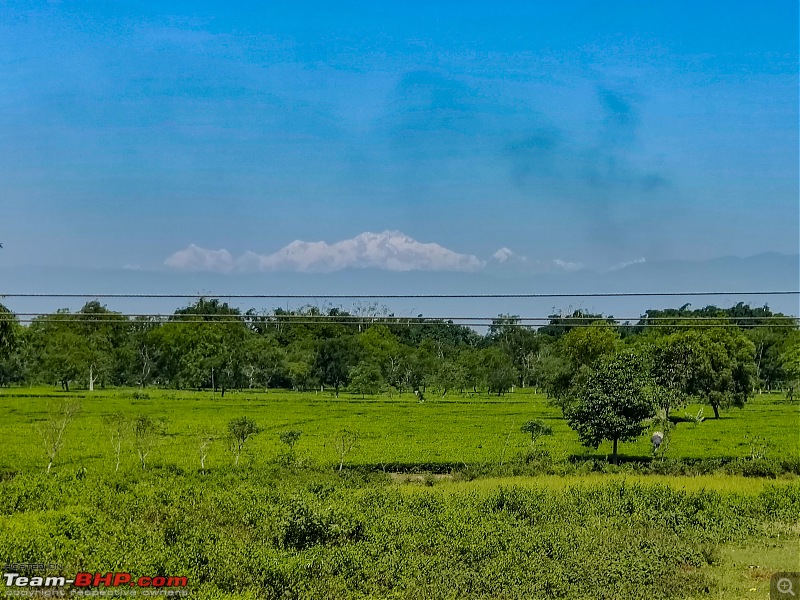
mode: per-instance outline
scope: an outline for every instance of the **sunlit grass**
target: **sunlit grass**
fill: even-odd
[[[397,477],[400,489],[411,492],[430,491],[445,493],[458,493],[471,491],[482,492],[489,492],[501,487],[515,486],[530,489],[558,490],[576,486],[591,486],[608,483],[663,485],[688,492],[713,491],[722,493],[757,494],[766,488],[774,486],[779,488],[800,482],[800,476],[788,475],[778,479],[745,477],[733,475],[721,474],[690,476],[646,475],[611,473],[590,473],[581,475],[550,475],[507,477],[486,477],[468,481],[460,481],[449,478]]]
[[[46,464],[34,424],[47,416],[47,409],[66,396],[80,401],[84,409],[68,431],[66,443],[55,467],[106,469],[112,450],[103,427],[102,416],[119,411],[131,415],[146,413],[164,420],[166,436],[152,453],[153,464],[172,464],[184,469],[197,469],[196,438],[205,431],[224,436],[229,420],[246,414],[264,429],[249,444],[243,459],[253,466],[270,462],[282,449],[277,433],[291,428],[303,432],[296,449],[300,457],[317,465],[332,463],[336,457],[330,440],[343,427],[360,433],[360,442],[346,460],[350,465],[498,464],[526,452],[530,441],[519,429],[526,420],[543,419],[552,427],[555,435],[539,440],[538,447],[548,450],[557,462],[576,456],[604,458],[610,453],[610,443],[594,451],[583,448],[557,408],[551,405],[544,396],[524,389],[501,397],[449,395],[419,403],[413,394],[361,398],[347,393],[336,398],[329,392],[296,393],[283,391],[227,393],[223,399],[219,393],[147,389],[139,399],[137,390],[104,390],[63,393],[52,389],[13,388],[0,392],[0,415],[4,435],[0,437],[0,468],[19,470],[38,469]],[[800,454],[800,405],[784,403],[778,395],[759,395],[744,408],[724,411],[721,419],[708,418],[698,426],[678,421],[667,456],[675,459],[742,458],[751,455],[750,441],[758,435],[766,440],[766,455],[771,458],[797,458]],[[647,461],[651,453],[647,435],[634,442],[620,444],[620,455]],[[219,442],[212,448],[207,463],[209,468],[222,468],[231,462],[224,443]],[[676,418],[701,407],[693,406],[673,412]],[[128,466],[133,466],[130,451],[125,456]]]

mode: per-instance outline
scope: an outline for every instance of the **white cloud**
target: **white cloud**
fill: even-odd
[[[554,265],[559,268],[568,271],[575,271],[584,268],[584,264],[580,263],[564,261],[560,259],[555,259],[553,262]]]
[[[631,265],[638,264],[646,262],[645,258],[641,257],[633,260],[620,263],[610,268],[609,271],[614,271],[622,269]]]
[[[398,272],[409,271],[448,271],[475,272],[486,268],[503,272],[540,273],[564,271],[571,272],[584,268],[584,264],[560,260],[530,260],[506,247],[499,248],[487,262],[473,255],[459,253],[435,243],[420,242],[398,231],[384,231],[380,233],[364,232],[354,237],[329,244],[323,241],[311,242],[297,240],[271,254],[260,254],[249,251],[235,259],[226,249],[210,250],[192,244],[167,258],[164,265],[182,271],[241,272],[294,272],[325,273],[348,269],[378,269]]]
[[[485,262],[472,255],[461,254],[434,243],[422,243],[398,231],[385,231],[381,233],[365,232],[353,238],[329,244],[325,242],[308,242],[296,240],[273,254],[264,255],[248,252],[235,260],[228,251],[203,249],[193,244],[169,257],[164,263],[168,266],[183,270],[228,272],[232,270],[257,271],[331,272],[349,268],[370,268],[394,271],[475,271],[485,267]]]
[[[492,259],[496,261],[501,264],[508,262],[520,262],[524,263],[527,262],[527,257],[518,254],[506,247],[503,247],[498,250],[492,255]]]
[[[492,267],[501,270],[532,274],[557,272],[560,271],[576,271],[585,267],[582,263],[569,262],[560,259],[548,260],[535,259],[530,261],[527,256],[521,255],[506,247],[502,247],[492,255],[490,263]]]
[[[190,244],[187,248],[176,252],[165,260],[164,265],[180,270],[191,271],[204,271],[229,272],[234,269],[235,263],[234,258],[228,251],[223,249],[217,250],[212,250],[199,247],[194,244]]]

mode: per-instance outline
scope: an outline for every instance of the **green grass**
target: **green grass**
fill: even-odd
[[[609,448],[586,452],[556,410],[542,396],[522,390],[504,397],[448,397],[419,404],[413,395],[362,399],[358,396],[283,392],[225,394],[147,390],[145,398],[130,390],[61,393],[50,389],[17,388],[0,391],[0,562],[59,563],[67,571],[131,571],[136,575],[187,576],[196,598],[421,598],[764,598],[774,570],[794,570],[800,550],[800,476],[784,473],[777,480],[726,474],[722,469],[695,476],[646,475],[621,468],[603,473],[575,466],[559,475],[503,476],[499,464],[523,466],[530,439],[518,429],[528,419],[544,419],[555,433],[539,442],[561,466],[572,456],[604,458]],[[800,432],[798,406],[786,404],[777,396],[762,395],[741,410],[731,410],[695,426],[679,421],[667,460],[735,459],[747,465],[752,435],[767,439],[767,458],[797,461]],[[113,472],[113,452],[102,418],[117,411],[162,417],[167,426],[144,471],[137,464],[131,440],[126,441],[120,473]],[[44,473],[47,460],[36,427],[63,397],[83,402],[50,475]],[[264,429],[247,444],[238,469],[224,440],[217,441],[207,460],[208,473],[199,473],[198,437],[201,432],[224,434],[230,419],[248,415]],[[341,475],[335,471],[334,434],[345,427],[362,434]],[[304,431],[296,447],[300,462],[288,466],[275,459],[284,451],[277,434],[290,428]],[[651,465],[648,440],[620,445],[622,455]],[[383,471],[399,466],[423,472],[404,484]],[[425,475],[425,470],[437,464],[463,466],[451,475]]]
[[[448,494],[456,494],[464,492],[473,492],[485,493],[506,486],[515,486],[523,489],[556,490],[579,486],[594,486],[603,484],[638,485],[648,484],[665,485],[672,489],[689,492],[715,492],[748,495],[761,493],[764,489],[777,486],[779,490],[784,486],[800,482],[800,477],[788,476],[778,482],[770,479],[721,474],[691,476],[651,475],[644,475],[616,473],[591,473],[580,475],[569,475],[563,476],[551,475],[498,477],[484,477],[469,481],[450,478],[427,479],[422,476],[402,476],[394,478],[400,485],[400,489],[410,493],[428,492]]]
[[[748,493],[680,490],[656,482],[593,481],[561,486],[506,485],[466,486],[448,493],[445,485],[419,494],[391,484],[378,475],[366,480],[324,472],[272,469],[254,470],[240,469],[203,476],[155,471],[81,478],[35,474],[21,475],[0,484],[0,561],[57,563],[65,566],[64,572],[130,570],[136,575],[187,576],[197,598],[693,598],[740,597],[743,569],[735,550],[760,567],[759,578],[790,564],[797,546],[800,483],[770,483]]]
[[[771,536],[764,536],[751,540],[747,544],[737,543],[724,544],[719,547],[717,564],[709,569],[709,574],[717,581],[718,599],[729,599],[770,598],[770,576],[776,572],[800,572],[800,537],[775,534]]]
[[[171,464],[183,469],[198,469],[196,437],[206,431],[225,434],[228,421],[236,416],[250,416],[264,431],[248,443],[243,459],[252,465],[265,464],[282,451],[277,433],[291,428],[304,431],[295,450],[313,464],[331,464],[337,459],[331,441],[336,432],[344,428],[360,432],[359,446],[345,459],[348,465],[361,465],[498,464],[526,451],[530,441],[519,429],[527,419],[542,419],[552,426],[555,435],[541,439],[538,446],[551,452],[556,462],[574,456],[605,458],[610,452],[610,444],[602,445],[597,452],[584,449],[557,409],[549,405],[544,397],[525,390],[504,396],[448,397],[419,403],[412,394],[364,399],[348,394],[335,398],[329,393],[296,393],[281,391],[228,393],[223,399],[208,392],[147,390],[148,399],[135,399],[133,390],[59,393],[51,389],[4,389],[0,395],[0,417],[5,435],[0,440],[0,469],[31,471],[47,465],[35,425],[47,416],[48,407],[64,396],[81,400],[84,409],[71,427],[56,468],[104,470],[111,460],[111,446],[103,429],[102,416],[118,411],[132,415],[145,413],[165,419],[167,435],[153,452],[152,464]],[[724,411],[720,420],[709,418],[697,426],[684,422],[678,422],[667,457],[677,459],[740,458],[750,456],[750,439],[758,435],[768,440],[767,457],[797,459],[800,454],[800,405],[783,403],[777,395],[756,396],[745,408]],[[647,435],[634,442],[620,444],[620,455],[644,459],[651,455]],[[206,466],[220,469],[230,463],[230,455],[221,441],[213,447]],[[132,467],[133,457],[130,448],[126,454],[126,467]],[[695,413],[700,406],[691,406],[687,410]]]

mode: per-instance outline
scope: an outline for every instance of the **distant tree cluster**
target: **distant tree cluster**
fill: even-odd
[[[641,387],[666,416],[695,398],[711,407],[716,417],[725,408],[742,406],[755,391],[781,389],[793,400],[800,376],[800,336],[795,319],[741,303],[726,309],[710,306],[692,311],[688,304],[678,309],[648,311],[637,323],[620,323],[612,317],[578,311],[552,315],[546,325],[536,328],[523,325],[515,315],[499,315],[483,336],[470,328],[444,320],[395,318],[384,307],[358,306],[352,313],[339,308],[243,312],[216,299],[202,299],[176,311],[167,321],[144,317],[129,318],[93,301],[75,313],[64,310],[38,317],[28,326],[23,326],[0,304],[0,385],[38,382],[92,390],[96,386],[154,386],[183,389],[214,389],[223,395],[229,390],[280,388],[300,390],[329,389],[336,395],[343,389],[360,395],[416,393],[421,399],[454,394],[505,394],[517,387],[535,387],[563,406],[566,417],[579,420],[580,404],[601,406],[605,398],[623,394],[633,402]],[[619,380],[626,368],[641,379]]]

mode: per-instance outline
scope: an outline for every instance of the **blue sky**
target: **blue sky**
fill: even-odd
[[[330,270],[363,266],[399,270],[482,270],[517,263],[529,270],[608,269],[633,260],[692,259],[798,251],[798,8],[796,2],[401,2],[322,3],[94,2],[26,2],[0,1],[0,205],[0,266],[57,265],[178,270]]]

